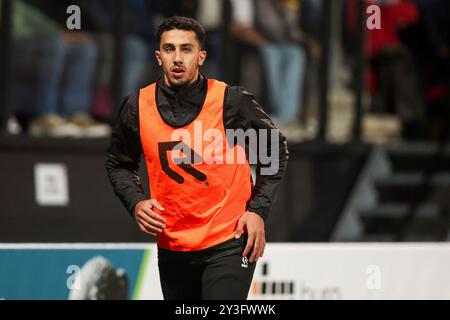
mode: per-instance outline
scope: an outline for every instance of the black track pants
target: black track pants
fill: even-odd
[[[250,263],[242,257],[246,242],[246,238],[242,237],[239,239],[232,239],[210,248],[193,252],[176,252],[163,249],[158,249],[158,262],[161,285],[165,300],[215,300],[219,299],[228,300],[246,300],[252,280],[256,263]]]

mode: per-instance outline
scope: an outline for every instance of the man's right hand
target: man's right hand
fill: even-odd
[[[157,200],[153,199],[149,200],[140,201],[135,207],[134,216],[136,221],[140,228],[144,233],[155,236],[159,233],[165,228],[166,219],[161,216],[152,210],[155,208],[161,211],[164,211],[164,209]]]

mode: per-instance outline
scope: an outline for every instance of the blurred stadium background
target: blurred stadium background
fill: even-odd
[[[450,298],[450,278],[447,271],[450,266],[450,231],[449,56],[450,4],[442,0],[109,0],[0,0],[0,247],[0,299],[65,299],[71,297],[71,284],[98,288],[77,298],[160,298],[155,261],[155,247],[152,239],[139,232],[110,187],[104,165],[110,130],[124,96],[152,82],[162,76],[152,56],[156,47],[155,28],[164,17],[181,14],[194,17],[206,26],[208,59],[202,73],[230,84],[243,86],[253,93],[266,111],[273,115],[288,138],[290,157],[287,175],[267,224],[268,252],[258,267],[250,298],[325,299],[383,299]],[[269,50],[282,44],[295,48],[297,56],[281,58],[277,73],[271,71]],[[86,269],[107,273],[108,294],[99,294],[99,278],[87,284],[77,278]],[[278,90],[297,87],[293,99],[280,106],[274,91],[274,80]],[[282,108],[295,102],[288,121],[279,116]],[[147,186],[145,166],[141,166],[143,185]],[[289,74],[283,84],[275,78]],[[125,269],[126,277],[113,267]],[[77,25],[77,12],[82,23]]]

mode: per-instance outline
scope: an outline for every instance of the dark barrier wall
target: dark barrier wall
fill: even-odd
[[[370,147],[360,144],[341,146],[328,144],[320,142],[309,142],[296,145],[291,145],[289,149],[291,157],[289,164],[286,178],[282,186],[275,206],[267,227],[268,241],[293,242],[299,241],[312,242],[320,242],[329,241],[330,236],[354,184],[368,157]]]
[[[151,242],[155,240],[141,233],[114,194],[108,180],[104,166],[107,140],[55,140],[20,138],[3,138],[0,142],[0,175],[1,179],[0,192],[0,242]],[[327,241],[340,212],[355,180],[368,154],[368,147],[360,146],[336,146],[314,143],[290,146],[291,157],[286,178],[280,190],[278,200],[268,221],[267,230],[267,241]],[[142,165],[143,184],[147,187],[147,177]]]

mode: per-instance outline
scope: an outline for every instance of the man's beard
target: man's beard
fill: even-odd
[[[188,79],[180,79],[180,81],[174,82],[169,79],[171,78],[168,78],[170,86],[173,90],[177,91],[181,91],[188,87],[190,84],[194,82],[194,78],[196,77],[192,77]]]
[[[187,87],[192,79],[188,79],[180,82],[174,83],[169,81],[172,89],[173,89],[177,91],[182,90]]]

